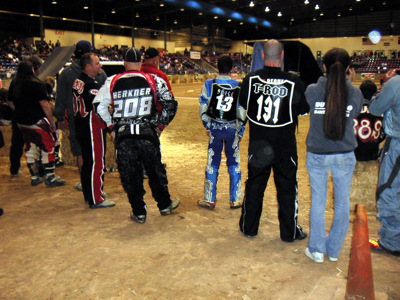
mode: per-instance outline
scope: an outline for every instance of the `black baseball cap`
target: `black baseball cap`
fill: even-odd
[[[157,49],[153,48],[150,48],[146,50],[144,57],[145,59],[149,59],[159,56],[159,51]]]
[[[89,42],[85,40],[80,40],[76,45],[74,54],[79,58],[84,54],[92,51],[91,46],[90,42]]]
[[[132,47],[125,50],[123,58],[125,60],[123,61],[135,63],[141,62],[141,54],[139,50],[133,47]]]

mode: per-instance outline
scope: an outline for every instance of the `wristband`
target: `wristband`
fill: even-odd
[[[49,124],[52,126],[56,124],[53,122]]]

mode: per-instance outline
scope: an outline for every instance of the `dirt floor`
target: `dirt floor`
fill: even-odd
[[[175,119],[161,136],[163,160],[167,165],[170,192],[173,198],[181,198],[181,206],[169,216],[160,216],[146,181],[148,213],[147,223],[141,225],[129,219],[130,206],[121,185],[118,172],[106,172],[104,189],[110,199],[117,202],[114,208],[91,210],[85,204],[82,194],[72,187],[79,181],[76,167],[67,165],[57,169],[57,174],[68,181],[65,186],[49,189],[44,184],[31,188],[28,170],[22,158],[22,174],[16,178],[10,178],[8,156],[10,128],[1,127],[8,144],[0,152],[0,207],[4,209],[4,215],[0,217],[0,299],[255,299],[343,299],[345,295],[352,234],[353,219],[338,262],[314,263],[303,254],[308,240],[284,243],[279,237],[275,186],[271,180],[265,194],[264,207],[258,237],[250,239],[241,234],[238,228],[240,210],[230,210],[228,195],[229,179],[224,160],[221,166],[218,187],[218,203],[214,212],[200,208],[195,203],[202,198],[208,139],[198,116],[198,99],[201,83],[172,85],[179,104],[179,111]],[[377,162],[358,164],[354,175],[351,202],[351,211],[358,202],[367,205],[370,238],[377,239],[379,224],[376,220],[376,210],[373,196],[377,179]],[[400,259],[386,254],[372,252],[373,275],[376,299],[400,299]],[[310,192],[305,164],[305,140],[308,129],[308,117],[301,117],[298,134],[299,170],[299,222],[305,231],[309,231]],[[243,184],[247,174],[247,157],[248,135],[247,131],[241,145]],[[326,226],[328,230],[333,216],[332,189],[331,184],[326,211]]]

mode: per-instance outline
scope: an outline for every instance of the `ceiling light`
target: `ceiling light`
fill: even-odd
[[[291,22],[294,22],[295,19],[293,18],[291,18]]]
[[[157,15],[156,21],[160,21],[159,15],[158,17]]]
[[[360,2],[362,0],[356,0],[356,2]]]
[[[349,7],[349,11],[352,11],[352,7]]]
[[[231,19],[228,19],[227,22],[231,22]]]
[[[174,20],[174,23],[175,25],[178,24],[177,20]]]
[[[57,1],[53,0],[52,3],[53,4],[55,4],[53,5],[57,4]]]
[[[319,10],[319,8],[320,8],[318,4],[316,4],[315,9],[315,10]]]
[[[322,12],[321,11],[320,16],[324,16],[324,13]]]
[[[183,12],[183,11],[186,9],[182,8],[179,10]]]
[[[200,17],[202,15],[204,14],[201,12],[199,12]]]
[[[87,9],[85,10],[89,9],[88,5],[86,4],[84,4],[83,9]]]
[[[214,16],[214,19],[218,19],[218,16]]]
[[[277,15],[279,17],[283,16],[281,15],[283,14],[279,11]]]
[[[245,23],[241,22],[240,21],[240,25],[243,25]]]
[[[305,0],[304,3],[304,4],[308,5],[306,4],[309,4],[309,0]]]
[[[313,21],[316,21],[316,18],[314,16]]]
[[[64,21],[68,19],[64,18],[66,17],[62,18],[63,21],[64,19]]]
[[[339,17],[341,17],[340,11],[337,15]]]
[[[113,14],[117,13],[116,12],[115,9],[112,9],[111,12]]]
[[[164,7],[164,4],[162,3],[160,3],[160,7]]]
[[[384,1],[383,0],[382,5],[386,5],[386,1]]]
[[[267,6],[266,5],[265,12],[269,12],[270,10],[271,9]]]
[[[134,17],[139,18],[140,17],[139,13],[136,13],[136,16]]]
[[[254,2],[252,0],[249,5],[249,7],[254,7]]]

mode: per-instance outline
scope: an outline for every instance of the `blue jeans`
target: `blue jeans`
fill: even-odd
[[[387,188],[381,193],[377,202],[377,211],[378,209],[377,219],[382,225],[379,229],[380,244],[387,249],[393,251],[400,251],[400,173],[398,173],[390,187]],[[381,157],[381,161],[378,186],[380,186],[388,181],[388,179],[393,169],[396,160],[400,153],[400,139],[393,138],[390,143],[390,146],[386,155]]]
[[[337,258],[341,250],[345,238],[347,234],[349,225],[350,203],[350,191],[353,173],[356,162],[354,152],[339,154],[323,155],[307,152],[307,160],[306,164],[309,175],[309,179],[311,188],[310,230],[310,235],[308,247],[311,252],[327,253],[330,257]],[[325,227],[325,211],[327,196],[327,183],[330,169],[332,171],[332,175],[334,187],[334,219],[328,236],[327,238]]]

